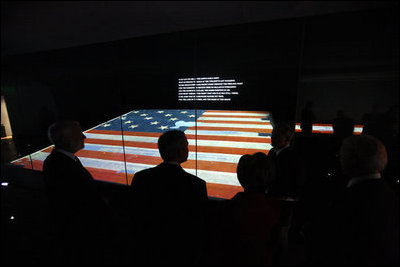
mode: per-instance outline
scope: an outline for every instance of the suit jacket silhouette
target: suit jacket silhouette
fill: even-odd
[[[104,208],[104,203],[101,196],[97,190],[91,175],[82,165],[79,160],[75,161],[64,154],[54,149],[44,162],[43,169],[43,175],[47,193],[52,206],[53,206],[59,210],[63,210],[64,216],[73,215],[85,216],[84,213],[91,212],[95,208],[94,212]],[[69,214],[65,214],[65,212],[71,213]]]
[[[90,258],[91,249],[96,242],[95,240],[101,236],[105,221],[106,209],[105,203],[96,188],[91,174],[84,168],[78,159],[77,161],[54,149],[44,162],[43,169],[43,175],[50,208],[50,218],[53,224],[57,241],[63,248],[64,252],[68,254],[66,257],[72,257],[71,261],[66,263],[72,263]]]
[[[340,198],[335,202],[331,216],[326,220],[331,224],[326,227],[328,236],[324,235],[328,244],[322,247],[328,248],[326,252],[332,252],[325,259],[337,264],[366,265],[398,265],[399,261],[399,229],[398,198],[395,194],[382,179],[373,179],[360,182],[346,189]]]
[[[134,221],[135,221],[136,233],[141,241],[139,245],[143,250],[144,262],[153,264],[158,263],[162,264],[191,263],[198,255],[201,245],[202,232],[204,228],[202,202],[207,201],[207,196],[206,183],[199,178],[186,172],[178,165],[163,163],[155,167],[144,170],[135,174],[132,184]]]
[[[272,148],[268,154],[272,162],[273,175],[275,179],[269,193],[271,195],[279,197],[287,197],[298,198],[300,194],[301,186],[304,178],[303,169],[299,160],[296,156],[295,152],[289,147],[284,149],[276,156],[276,148]]]

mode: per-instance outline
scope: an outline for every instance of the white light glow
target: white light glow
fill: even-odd
[[[12,216],[11,215],[10,220],[14,220],[15,218],[16,217]]]
[[[3,182],[2,184],[1,182],[1,186],[8,186],[8,183],[7,182]]]

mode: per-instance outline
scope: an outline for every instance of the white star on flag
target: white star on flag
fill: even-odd
[[[189,117],[195,117],[195,115],[189,115]]]
[[[172,116],[172,114],[165,114],[165,116],[170,117],[168,116]]]
[[[154,117],[147,117],[144,119],[149,120],[150,120]]]
[[[133,125],[129,126],[129,128],[135,128],[139,126],[137,125]]]
[[[139,116],[147,116],[149,114],[142,114]]]
[[[139,113],[139,111],[133,111],[133,113]]]
[[[164,113],[164,111],[157,111],[157,113]]]
[[[163,130],[169,128],[166,126],[161,126],[157,128]]]
[[[106,123],[102,125],[105,127],[107,127],[111,125],[112,124],[108,124]]]
[[[172,118],[169,120],[173,121],[177,120],[177,118]]]
[[[129,120],[123,123],[127,124],[133,122]]]
[[[180,113],[184,114],[188,112],[187,111],[183,111]]]
[[[150,123],[153,125],[155,125],[159,123],[160,122],[155,121]]]

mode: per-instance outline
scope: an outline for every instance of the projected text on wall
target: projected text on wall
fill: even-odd
[[[239,82],[234,79],[220,79],[220,77],[201,77],[199,78],[182,78],[178,80],[178,100],[181,101],[231,101],[235,97],[239,95],[238,88],[243,85],[243,82]]]

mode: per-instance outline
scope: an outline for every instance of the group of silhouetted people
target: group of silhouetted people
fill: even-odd
[[[206,182],[184,170],[180,165],[188,159],[188,141],[183,131],[175,130],[165,132],[158,138],[158,147],[163,162],[158,166],[137,172],[132,180],[128,202],[130,229],[125,233],[130,256],[129,263],[133,265],[250,265],[355,264],[377,265],[398,264],[398,196],[385,182],[381,175],[388,161],[385,147],[379,139],[368,135],[352,135],[344,137],[339,149],[337,159],[340,170],[341,183],[334,184],[319,171],[318,148],[309,143],[311,139],[305,139],[310,152],[305,153],[306,145],[293,146],[294,128],[285,123],[276,123],[271,135],[272,149],[266,154],[262,152],[241,156],[237,166],[237,178],[244,190],[229,200],[210,200],[207,196]],[[84,135],[77,121],[60,121],[49,127],[49,137],[55,147],[44,163],[43,173],[52,216],[53,236],[53,253],[58,261],[54,264],[109,264],[118,253],[109,256],[106,247],[113,246],[110,231],[112,225],[108,217],[112,210],[108,202],[99,192],[92,177],[74,154],[84,147]],[[301,244],[303,249],[296,250],[296,244]],[[326,189],[335,185],[335,190]]]

